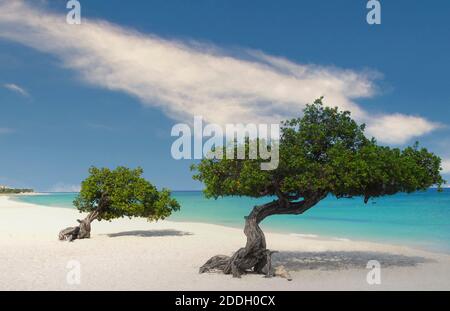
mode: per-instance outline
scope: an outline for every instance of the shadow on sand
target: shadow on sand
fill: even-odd
[[[391,267],[406,267],[415,266],[422,263],[433,262],[433,260],[422,257],[414,256],[408,256],[379,252],[345,251],[328,251],[324,252],[282,252],[273,254],[273,265],[283,265],[289,270],[293,271],[309,269],[310,270],[329,270],[352,269],[366,269],[367,263],[371,260],[376,260],[380,263],[382,268]]]
[[[128,236],[149,237],[153,237],[174,236],[181,236],[192,235],[192,233],[169,229],[165,230],[143,230],[129,231],[121,232],[117,233],[107,234],[108,237],[120,237]]]

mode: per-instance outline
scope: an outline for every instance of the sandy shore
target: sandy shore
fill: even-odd
[[[276,265],[282,264],[290,271],[293,278],[290,282],[281,278],[266,279],[258,275],[248,275],[240,279],[234,279],[230,276],[215,274],[198,274],[198,268],[214,254],[229,254],[244,245],[245,239],[241,230],[208,224],[167,222],[149,223],[142,219],[123,219],[112,222],[93,222],[93,238],[72,243],[57,241],[57,235],[60,229],[74,225],[80,216],[75,210],[38,206],[12,201],[6,196],[0,196],[0,290],[348,290],[450,290],[450,256],[426,252],[403,247],[365,242],[342,240],[332,240],[313,237],[268,233],[267,238],[269,249],[281,251],[274,256]],[[366,280],[367,272],[366,265],[369,260],[378,260],[381,264],[381,285],[369,285]],[[68,268],[68,263],[80,263],[80,284],[68,284],[67,277],[73,281],[73,266]]]

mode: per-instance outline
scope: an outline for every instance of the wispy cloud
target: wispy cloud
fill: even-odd
[[[86,124],[86,126],[92,129],[94,129],[106,131],[114,131],[114,128],[111,126],[99,123],[92,123],[90,122]]]
[[[14,132],[14,130],[10,128],[4,128],[0,127],[0,135],[5,134],[9,134]]]
[[[367,123],[369,135],[373,135],[381,141],[394,144],[406,142],[412,138],[429,133],[439,127],[438,123],[431,122],[419,116],[376,114],[370,114],[354,101],[360,98],[375,96],[374,80],[376,76],[372,73],[295,63],[289,60],[253,51],[225,51],[214,46],[199,43],[164,39],[151,34],[144,34],[99,20],[83,20],[83,24],[75,26],[66,24],[61,16],[44,9],[32,8],[23,1],[0,0],[0,37],[21,43],[35,49],[57,56],[66,67],[78,72],[81,78],[88,83],[112,90],[125,92],[140,99],[143,104],[158,107],[174,120],[190,121],[194,115],[202,115],[207,121],[222,124],[230,122],[273,122],[297,116],[306,104],[323,95],[327,98],[327,104],[350,110],[359,121]]]
[[[80,185],[75,185],[63,183],[57,183],[48,190],[48,192],[79,192],[81,188]]]
[[[446,174],[450,174],[450,158],[446,158],[448,159],[443,159],[442,163],[442,167],[443,169],[442,173]]]
[[[8,84],[3,84],[3,87],[20,95],[25,97],[29,97],[29,93],[22,87],[16,84],[10,83],[6,83]]]
[[[384,142],[394,144],[401,143],[405,143],[413,137],[418,137],[431,132],[436,129],[445,127],[439,123],[431,122],[421,117],[417,116],[404,115],[396,113],[398,114],[376,116],[368,122],[367,130],[374,136],[379,138]]]

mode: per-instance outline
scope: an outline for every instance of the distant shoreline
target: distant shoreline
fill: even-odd
[[[74,192],[70,191],[66,192],[61,192],[43,191],[40,191],[36,192],[28,193],[32,195],[34,194],[36,195],[53,194],[75,194],[80,192]],[[204,191],[202,190],[171,190],[172,193],[180,193],[184,192],[184,193],[188,192],[197,193],[201,193]],[[450,184],[442,186],[442,189],[450,189]],[[425,191],[430,190],[436,190],[439,188],[437,187],[431,187],[426,190]],[[419,193],[424,191],[419,191],[418,190]]]

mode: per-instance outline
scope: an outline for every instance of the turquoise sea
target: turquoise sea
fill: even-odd
[[[335,238],[346,238],[354,240],[366,240],[406,245],[433,251],[450,253],[450,188],[439,193],[435,188],[427,191],[410,194],[399,194],[374,200],[365,205],[361,198],[345,199],[338,200],[332,197],[327,198],[303,215],[293,216],[272,216],[263,222],[262,226],[266,231],[300,234],[309,234]],[[248,214],[254,205],[263,203],[272,200],[267,198],[257,200],[241,197],[224,198],[216,200],[204,198],[202,192],[173,192],[174,196],[182,205],[181,211],[171,216],[169,220],[175,221],[198,222],[210,223],[239,228],[243,228],[244,216]],[[51,193],[46,195],[20,196],[16,200],[37,204],[65,208],[74,208],[72,202],[77,193]]]

